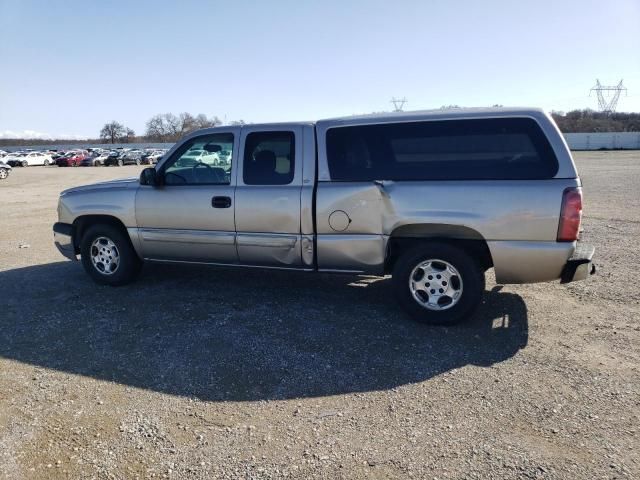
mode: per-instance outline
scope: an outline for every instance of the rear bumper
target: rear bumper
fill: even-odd
[[[566,283],[583,280],[595,273],[596,269],[592,260],[596,249],[590,245],[583,244],[579,242],[572,256],[567,261],[561,273],[561,283]]]
[[[62,255],[72,260],[77,260],[77,258],[73,241],[73,229],[72,225],[58,222],[53,225],[54,243]]]

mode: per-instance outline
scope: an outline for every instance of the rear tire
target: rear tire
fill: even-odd
[[[80,247],[81,259],[84,269],[96,283],[104,285],[119,286],[132,282],[137,276],[142,266],[142,262],[137,255],[132,246],[130,240],[123,231],[115,226],[106,224],[99,224],[89,227],[83,236]]]
[[[117,167],[118,166],[120,167],[124,165],[124,161],[122,159],[118,159],[117,163]]]
[[[49,166],[50,163],[49,160],[44,160],[44,166]]]
[[[437,325],[452,325],[470,317],[481,301],[485,286],[485,277],[480,265],[464,250],[444,243],[430,242],[405,252],[397,261],[394,268],[392,280],[395,295],[401,306],[415,320],[422,323]]]

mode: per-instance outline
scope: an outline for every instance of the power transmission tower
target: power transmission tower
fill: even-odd
[[[616,86],[603,86],[597,78],[595,86],[591,88],[590,93],[594,91],[597,93],[598,105],[601,112],[608,114],[614,113],[616,109],[619,98],[622,91],[627,92],[627,88],[623,86],[623,82],[622,78]]]
[[[400,99],[394,97],[391,99],[391,103],[393,103],[394,107],[394,112],[399,112],[403,111],[403,106],[407,103],[407,99],[404,97]]]

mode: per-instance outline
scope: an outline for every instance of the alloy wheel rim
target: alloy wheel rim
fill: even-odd
[[[429,310],[436,311],[441,311],[449,309],[456,305],[462,296],[463,288],[463,283],[461,275],[455,267],[450,263],[440,259],[428,259],[420,263],[413,269],[409,278],[409,287],[413,297],[419,305]]]
[[[90,254],[92,263],[95,269],[102,274],[107,275],[111,275],[116,272],[120,264],[120,254],[118,249],[114,242],[107,237],[102,236],[95,239],[92,243],[90,249]]]

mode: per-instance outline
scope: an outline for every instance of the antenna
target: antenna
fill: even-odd
[[[407,103],[407,99],[404,97],[400,99],[393,97],[392,96],[391,102],[394,106],[394,112],[399,112],[403,111],[403,106]]]
[[[627,96],[627,88],[623,86],[623,82],[622,78],[616,86],[603,86],[597,78],[595,86],[591,88],[590,93],[594,91],[596,92],[600,111],[606,114],[610,114],[615,112],[620,95],[623,90]]]

